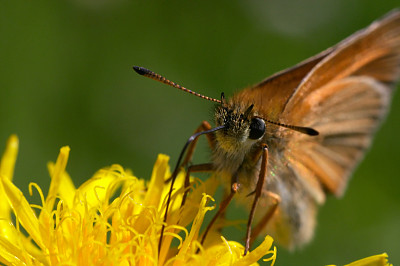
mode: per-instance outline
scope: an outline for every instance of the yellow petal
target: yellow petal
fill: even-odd
[[[117,189],[112,186],[113,182],[119,179],[123,170],[119,165],[114,165],[106,169],[102,169],[96,172],[94,176],[79,187],[76,192],[77,195],[82,204],[80,206],[76,206],[76,209],[82,214],[84,213],[84,209],[87,208],[98,207],[105,203],[106,196],[109,195],[108,189]]]
[[[0,237],[0,262],[4,264],[5,265],[24,265],[26,261],[25,262],[24,255],[25,255],[21,249],[10,242],[5,238],[1,236]]]
[[[386,266],[390,265],[387,258],[389,256],[385,253],[381,254],[372,256],[359,260],[356,261],[346,265],[347,266]]]
[[[10,180],[12,180],[15,164],[17,157],[18,151],[19,141],[16,135],[11,135],[8,140],[6,145],[6,149],[1,159],[0,166],[0,175],[6,177]]]
[[[7,234],[1,234],[0,237],[0,262],[3,262],[1,258],[9,258],[10,262],[23,261],[24,258],[31,257],[38,261],[42,261],[42,263],[46,264],[46,259],[36,245],[28,238],[15,228],[13,223],[10,221],[0,220],[0,227],[3,232],[7,232]],[[21,250],[27,250],[29,255],[28,255]],[[21,263],[16,263],[17,266]]]
[[[186,226],[193,221],[194,217],[196,216],[199,211],[199,204],[201,204],[204,193],[208,195],[214,195],[216,190],[218,187],[218,179],[214,176],[210,176],[206,181],[202,182],[197,186],[193,190],[187,197],[184,208],[181,211],[179,225]]]
[[[18,220],[39,247],[45,250],[45,246],[43,244],[41,240],[41,236],[39,230],[39,223],[37,218],[34,212],[26,199],[23,194],[12,182],[7,179],[2,178],[1,180],[3,185],[4,190],[11,205]]]
[[[16,135],[11,135],[8,140],[6,146],[5,152],[4,152],[0,162],[0,177],[5,179],[12,180],[13,176],[15,163],[17,158],[19,142]],[[11,221],[11,217],[10,206],[9,202],[6,200],[0,200],[0,219],[3,219],[7,221]],[[14,234],[7,229],[10,227],[0,227],[0,234],[7,237],[12,238],[14,237]],[[0,181],[0,196],[3,196],[5,193]]]
[[[165,182],[166,176],[170,176],[170,171],[168,163],[169,161],[169,157],[163,154],[159,154],[155,163],[152,173],[146,196],[143,202],[145,206],[159,206],[161,202],[162,197],[162,193],[165,187]]]
[[[174,262],[174,266],[183,265],[185,264],[191,254],[191,252],[189,252],[189,248],[193,247],[193,244],[194,240],[197,240],[198,234],[200,230],[200,228],[203,222],[204,218],[206,212],[213,209],[213,207],[206,207],[206,206],[208,199],[214,200],[209,196],[203,193],[203,195],[198,212],[198,213],[193,222],[191,230],[188,237],[186,237],[185,241],[184,241],[182,246]]]
[[[250,252],[245,256],[244,256],[234,263],[233,265],[250,265],[257,262],[259,260],[268,253],[268,252],[271,248],[273,241],[272,237],[268,236],[266,236],[263,242],[257,247],[254,250]]]
[[[222,235],[220,241],[216,244],[210,247],[205,251],[203,256],[204,260],[201,264],[208,265],[232,265],[234,261],[238,260],[243,254],[244,249],[243,246],[236,242],[232,241],[227,241]],[[222,243],[221,241],[222,238]]]
[[[61,175],[61,178],[59,188],[59,195],[60,197],[65,203],[70,208],[72,208],[75,195],[76,189],[71,178],[68,174],[68,173],[64,171]],[[49,162],[47,166],[48,168],[49,173],[53,173],[55,168],[55,164],[51,162]]]
[[[70,150],[71,149],[67,146],[60,148],[60,152],[58,157],[53,171],[51,174],[51,181],[47,198],[46,199],[46,206],[42,206],[45,207],[50,213],[53,208],[54,202],[58,194],[60,187],[62,176],[65,171],[65,170],[68,160]]]
[[[135,222],[134,226],[135,230],[139,233],[143,233],[149,226],[152,219],[148,218],[153,216],[152,210],[147,207],[153,206],[157,208],[161,205],[162,201],[162,193],[165,186],[166,188],[165,181],[166,175],[169,175],[169,164],[168,166],[169,157],[163,154],[159,154],[155,163],[152,173],[147,192],[142,204],[141,213],[138,218]]]
[[[54,254],[58,253],[57,246],[53,244],[55,238],[54,231],[54,220],[51,214],[54,207],[54,203],[59,193],[61,182],[62,177],[66,167],[69,155],[70,148],[67,146],[61,148],[54,169],[51,173],[51,181],[48,194],[44,204],[43,208],[40,213],[39,218],[39,230],[41,234],[41,240],[44,244],[49,250],[50,256],[50,260],[53,264],[57,264],[60,262],[58,257]]]

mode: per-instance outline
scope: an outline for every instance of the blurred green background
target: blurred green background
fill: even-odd
[[[60,146],[70,145],[71,153],[67,168],[77,186],[89,178],[98,169],[116,162],[133,170],[138,177],[149,178],[157,153],[165,153],[171,156],[171,163],[175,163],[178,154],[187,138],[202,120],[211,120],[213,104],[137,75],[132,70],[132,65],[145,66],[184,86],[212,97],[219,97],[222,90],[228,96],[236,90],[258,82],[275,72],[290,66],[331,46],[395,7],[398,1],[296,0],[185,1],[73,0],[67,1],[0,1],[0,147],[2,151],[9,134],[16,133],[20,139],[20,150],[14,180],[27,196],[29,182],[36,182],[47,190],[49,179],[45,163],[56,160]],[[279,247],[277,265],[308,265],[341,264],[370,255],[387,252],[392,263],[400,264],[400,144],[399,137],[400,96],[397,92],[393,100],[392,110],[379,133],[371,150],[353,177],[345,196],[339,200],[330,198],[320,212],[314,241],[302,250],[290,253]],[[203,142],[196,153],[195,162],[206,162],[209,155],[207,145]],[[245,229],[229,237],[241,241]]]

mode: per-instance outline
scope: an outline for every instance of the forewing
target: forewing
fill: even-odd
[[[290,68],[277,73],[254,86],[243,90],[234,95],[231,99],[234,101],[247,104],[254,104],[260,115],[272,120],[277,120],[281,114],[289,98],[294,92],[303,79],[319,62],[333,51],[333,47],[321,52],[321,53],[302,62]]]
[[[321,60],[309,73],[289,98],[281,117],[281,122],[286,123],[312,127],[320,132],[318,138],[295,133],[292,137],[285,152],[290,161],[290,166],[298,176],[302,177],[307,186],[316,187],[318,180],[324,188],[338,196],[342,195],[352,170],[357,164],[369,146],[374,133],[387,112],[394,84],[398,81],[400,74],[400,11],[394,11],[364,30],[357,33],[337,45],[335,50]]]

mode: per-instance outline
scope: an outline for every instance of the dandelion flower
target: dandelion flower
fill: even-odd
[[[169,158],[165,155],[159,155],[154,166],[151,178],[149,182],[137,178],[128,170],[116,164],[98,171],[77,189],[66,171],[70,147],[62,147],[56,163],[49,163],[48,167],[51,179],[49,190],[46,196],[37,184],[31,182],[29,189],[31,196],[36,191],[41,197],[41,205],[31,204],[23,194],[12,182],[14,167],[18,151],[18,138],[13,135],[9,139],[0,164],[0,195],[4,200],[0,201],[0,262],[7,265],[187,265],[252,265],[266,255],[274,263],[276,256],[276,249],[271,249],[273,240],[269,236],[257,247],[247,255],[243,256],[244,247],[240,243],[228,241],[215,230],[210,237],[220,239],[202,247],[199,241],[200,230],[205,214],[214,207],[209,205],[213,200],[211,196],[218,184],[213,176],[204,182],[191,178],[191,190],[185,204],[182,208],[181,203],[184,192],[183,181],[185,175],[182,171],[177,177],[171,198],[162,245],[158,247],[161,229],[163,224],[167,197],[170,185],[168,179],[171,175],[168,163]]]

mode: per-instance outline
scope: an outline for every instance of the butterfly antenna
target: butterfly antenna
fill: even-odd
[[[152,79],[171,86],[176,88],[194,95],[199,97],[203,99],[218,103],[221,103],[221,100],[215,99],[198,93],[181,86],[181,85],[175,83],[158,74],[147,69],[143,67],[133,66],[133,68],[137,73],[141,75]]]
[[[283,127],[291,129],[299,132],[305,134],[312,136],[316,136],[320,134],[319,133],[318,131],[314,129],[309,127],[305,127],[290,125],[288,125],[273,121],[262,118],[265,121],[271,124],[277,125]]]

